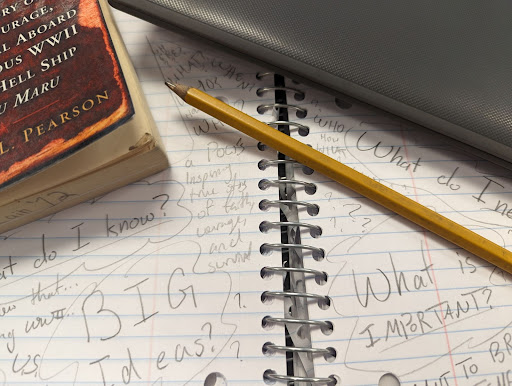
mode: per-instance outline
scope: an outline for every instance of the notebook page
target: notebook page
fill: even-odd
[[[311,176],[303,175],[302,180],[316,183],[317,191],[313,197],[300,192],[302,198],[320,204],[320,215],[302,220],[323,227],[322,237],[315,239],[304,231],[303,242],[326,250],[324,261],[305,260],[306,267],[327,272],[329,276],[326,286],[319,286],[311,279],[307,291],[331,297],[331,307],[324,311],[311,302],[310,313],[311,319],[331,321],[335,328],[328,336],[317,329],[313,332],[315,347],[335,349],[336,356],[316,357],[316,375],[337,375],[343,385],[377,384],[383,375],[391,373],[404,385],[501,385],[510,383],[511,277],[488,263],[315,173]],[[307,117],[298,121],[310,127],[310,134],[302,140],[332,157],[507,248],[511,246],[512,173],[479,158],[459,144],[432,132],[347,99],[339,99],[300,85],[306,100],[296,103],[309,111]]]
[[[183,385],[260,384],[266,368],[284,373],[285,362],[280,356],[269,357],[262,355],[262,346],[269,338],[281,345],[285,337],[281,326],[263,330],[262,318],[267,315],[282,315],[283,309],[281,302],[261,303],[262,290],[282,291],[282,278],[277,276],[266,281],[260,277],[262,265],[281,266],[281,256],[277,252],[262,259],[259,253],[260,243],[279,241],[278,231],[264,234],[259,231],[259,222],[279,214],[275,207],[262,212],[257,203],[270,195],[257,187],[260,178],[273,178],[274,170],[260,170],[257,165],[260,158],[270,157],[273,152],[259,150],[255,141],[226,128],[187,106],[179,105],[164,84],[163,61],[182,53],[165,71],[181,71],[208,85],[213,76],[203,70],[192,75],[187,67],[190,51],[182,50],[171,35],[161,33],[157,28],[117,12],[119,25],[168,151],[172,166],[169,170],[96,199],[2,235],[0,265],[1,308],[0,341],[0,382],[7,384],[170,384]],[[256,69],[250,64],[242,65],[227,58],[211,57],[222,71],[214,83],[230,90],[228,101],[256,114],[255,93],[235,89],[225,74],[226,68],[236,68],[237,82],[253,80]]]
[[[483,384],[506,380],[507,341],[506,298],[508,277],[472,256],[404,221],[318,175],[303,178],[317,183],[318,191],[312,196],[302,194],[301,199],[321,204],[320,216],[308,218],[306,212],[301,213],[308,222],[321,225],[324,233],[320,239],[313,239],[304,231],[303,243],[325,248],[328,257],[321,263],[306,257],[307,267],[326,271],[330,278],[324,287],[309,279],[309,292],[329,295],[333,301],[326,311],[311,303],[310,312],[313,319],[333,321],[334,331],[330,335],[314,330],[315,347],[333,347],[337,357],[317,358],[317,376],[337,375],[343,384],[376,384],[385,373],[394,373],[404,384]],[[305,141],[363,172],[503,245],[507,243],[508,198],[507,177],[509,173],[475,157],[430,132],[357,105],[348,106],[345,102],[302,86],[295,86],[305,90],[307,98],[302,102],[293,102],[309,109],[306,122],[312,131]],[[184,46],[197,48],[197,44],[169,42],[169,33],[163,37],[149,42],[164,76],[193,85],[235,104],[241,88],[250,89],[253,82],[245,82],[240,86],[210,78],[211,84],[197,82],[197,76],[216,67],[236,81],[236,70],[222,61],[205,60],[209,67],[195,55],[192,62],[177,54]],[[271,101],[264,96],[256,97],[252,88],[248,99],[255,105],[247,111],[255,115],[255,106]],[[236,68],[249,66],[239,59],[232,59]],[[182,114],[187,124],[194,115],[190,112]],[[260,355],[261,342],[256,343],[254,355]],[[266,82],[256,82],[256,88],[270,85]],[[221,131],[202,126],[210,134]],[[273,358],[281,362],[284,358],[278,353]],[[216,53],[215,58],[226,58],[226,54]],[[272,341],[280,334],[265,338]],[[267,199],[269,192],[259,192]],[[136,39],[145,39],[139,32]],[[250,334],[258,328],[248,328]],[[272,158],[270,153],[261,158]]]

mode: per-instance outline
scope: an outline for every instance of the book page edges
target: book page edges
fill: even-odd
[[[46,216],[99,196],[163,170],[167,167],[167,158],[165,152],[149,134],[144,141],[118,160],[85,175],[80,176],[63,184],[33,194],[0,207],[0,233]]]

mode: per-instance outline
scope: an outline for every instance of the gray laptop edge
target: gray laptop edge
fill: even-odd
[[[512,0],[483,1],[479,0],[434,0],[422,1],[400,0],[373,1],[367,0],[258,0],[109,0],[114,7],[169,29],[180,29],[221,44],[233,51],[250,56],[283,73],[353,97],[457,139],[508,161],[512,160]]]

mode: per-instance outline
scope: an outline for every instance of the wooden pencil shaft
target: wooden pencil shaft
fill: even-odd
[[[508,272],[512,274],[512,253],[481,236],[387,187],[310,147],[292,138],[197,89],[189,88],[184,100],[191,105],[237,129],[263,143],[360,194],[464,249],[482,258]]]

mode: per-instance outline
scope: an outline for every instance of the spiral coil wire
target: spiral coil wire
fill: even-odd
[[[337,382],[335,376],[324,377],[284,375],[278,374],[273,370],[269,369],[264,374],[264,380],[268,383],[280,381],[298,385],[305,384],[334,386]],[[267,327],[278,324],[283,325],[292,324],[320,329],[323,334],[328,335],[333,332],[333,324],[329,321],[282,317],[265,316],[262,321],[262,326]],[[271,355],[275,353],[298,352],[310,355],[323,355],[325,359],[335,358],[336,352],[333,347],[324,348],[302,347],[277,345],[271,342],[266,342],[261,349],[265,355]],[[263,243],[260,248],[260,253],[267,256],[274,250],[298,250],[311,254],[316,261],[325,258],[325,251],[320,248],[304,244],[284,243]],[[264,266],[261,271],[261,277],[266,278],[276,274],[300,273],[314,277],[317,284],[325,284],[329,278],[325,272],[301,267],[272,267]],[[298,221],[263,221],[260,225],[260,231],[266,233],[274,229],[278,229],[294,227],[299,233],[301,229],[308,229],[312,238],[319,238],[323,232],[321,227]],[[262,302],[275,298],[299,297],[316,300],[320,308],[327,309],[331,304],[331,299],[327,296],[311,293],[283,290],[285,291],[264,291],[261,296]],[[277,200],[269,200],[265,199],[260,201],[259,206],[260,210],[265,211],[272,206],[294,208],[305,207],[309,215],[316,216],[319,212],[319,205],[303,201],[281,199]],[[317,192],[315,184],[298,180],[285,178],[280,178],[276,180],[262,179],[259,183],[260,189],[264,190],[284,184],[298,186],[302,186],[308,195],[313,195]],[[293,110],[299,119],[307,116],[307,110],[299,106],[285,103],[275,103],[258,105],[257,111],[262,114],[270,109],[280,109]],[[258,167],[263,170],[285,164],[293,164],[303,167],[304,174],[312,174],[313,171],[294,160],[286,159],[278,159],[272,160],[264,159],[259,162]],[[274,87],[270,86],[259,88],[256,92],[258,96],[277,90],[293,94],[295,101],[304,100],[305,96],[303,91],[288,87]],[[274,127],[281,126],[297,128],[299,135],[306,137],[309,133],[309,127],[300,123],[281,120],[276,120],[266,123]],[[260,80],[268,76],[274,76],[274,73],[259,73],[255,76]],[[260,143],[257,148],[262,151],[266,150],[266,146]]]

